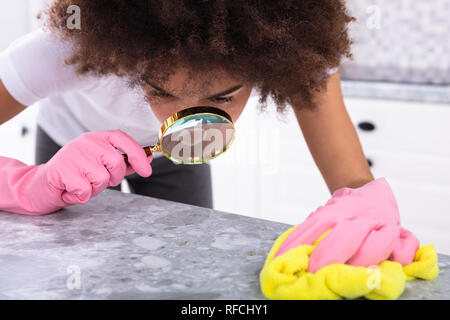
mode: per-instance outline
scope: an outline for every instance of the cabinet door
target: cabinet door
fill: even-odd
[[[368,148],[385,149],[394,152],[413,152],[419,154],[446,156],[450,156],[450,104],[408,102],[372,99],[364,99],[346,98],[346,107],[353,122],[358,131],[363,147]],[[366,125],[372,124],[373,128]]]
[[[433,244],[439,253],[450,254],[450,207],[449,203],[450,195],[450,187],[445,185],[416,184],[411,181],[393,178],[388,179],[398,202],[401,220],[402,225],[414,233],[418,238],[422,245]]]
[[[38,109],[34,106],[29,106],[26,110],[0,126],[0,155],[16,159],[30,165],[34,164],[35,142],[36,122],[35,120]]]
[[[14,158],[22,161],[28,164],[34,164],[35,135],[36,123],[35,119],[38,111],[36,106],[29,106],[26,110],[4,124],[0,125],[0,155]],[[0,3],[0,51],[2,51],[13,41],[23,35],[38,27],[40,23],[36,18],[37,13],[49,0],[32,0],[28,1],[24,0],[19,1],[15,0],[2,0]]]
[[[324,203],[330,195],[328,190],[312,158],[293,112],[288,113],[284,119],[279,119],[274,110],[263,114],[258,114],[255,100],[251,98],[236,126],[238,131],[233,147],[223,155],[212,161],[213,177],[214,207],[220,210],[235,212],[241,214],[285,223],[296,224],[303,220],[313,210],[320,204]]]
[[[434,244],[441,253],[450,253],[450,128],[446,125],[450,120],[450,105],[361,99],[346,99],[347,108],[357,130],[366,156],[372,164],[371,169],[375,177],[385,177],[389,182],[396,197],[400,212],[402,224],[413,232],[420,239],[422,244]]]
[[[260,173],[258,145],[259,129],[254,99],[250,99],[239,119],[235,124],[236,128],[236,137],[231,147],[222,155],[211,161],[213,198],[214,209],[255,217],[259,217],[261,210],[260,192],[259,185]]]
[[[389,181],[398,202],[402,224],[417,235],[423,244],[433,243],[439,252],[450,254],[450,157],[448,152],[450,148],[448,128],[442,125],[450,119],[450,106],[362,99],[346,99],[347,108],[361,140],[365,154],[373,163],[371,168],[375,178],[384,177]],[[274,113],[258,115],[252,101],[248,104],[239,122],[237,137],[235,144],[228,153],[212,161],[215,204],[216,209],[292,224],[297,224],[305,220],[308,214],[324,204],[331,196],[325,183],[312,158],[293,114],[286,116],[286,121],[280,121]],[[370,131],[371,125],[361,125],[365,130],[359,128],[360,122],[369,122],[376,127]]]

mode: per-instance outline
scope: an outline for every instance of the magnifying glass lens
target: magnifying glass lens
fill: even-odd
[[[161,140],[161,146],[162,152],[172,160],[179,163],[202,163],[211,160],[227,150],[233,141],[234,135],[234,125],[226,119],[220,116],[212,114],[200,114],[191,115],[178,120],[169,127],[165,132]]]

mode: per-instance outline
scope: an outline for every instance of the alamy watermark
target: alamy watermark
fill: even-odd
[[[367,266],[366,272],[370,274],[369,275],[366,282],[367,288],[371,290],[376,289],[380,289],[381,287],[381,272],[380,268],[376,265],[372,265],[368,267]]]
[[[66,282],[66,288],[70,290],[81,289],[81,270],[79,266],[77,265],[71,265],[67,267],[67,272],[69,275]]]
[[[369,30],[376,29],[380,29],[381,27],[381,8],[376,5],[372,5],[367,7],[366,12],[369,16],[366,21],[366,26]]]
[[[75,5],[71,5],[67,8],[66,13],[70,14],[66,21],[66,25],[68,29],[81,29],[81,10],[79,6]]]

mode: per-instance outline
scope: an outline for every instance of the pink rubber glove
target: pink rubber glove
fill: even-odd
[[[0,157],[0,210],[23,214],[37,215],[53,212],[67,206],[86,203],[90,198],[97,195],[109,186],[118,186],[124,177],[135,172],[144,177],[150,176],[152,172],[151,164],[152,156],[148,157],[142,147],[132,138],[121,130],[109,130],[105,131],[84,133],[60,149],[46,164],[29,166],[15,159]],[[122,154],[117,151],[119,150],[128,155],[128,161],[130,165],[127,165]]]
[[[336,190],[324,206],[320,206],[308,216],[306,220],[295,228],[283,242],[274,257],[300,245],[313,245],[318,238],[328,230],[333,228],[318,245],[310,256],[309,272],[315,272],[324,266],[335,263],[344,263],[355,266],[365,266],[376,265],[385,260],[395,261],[405,265],[409,264],[413,261],[415,254],[419,247],[419,241],[412,233],[401,226],[397,203],[390,187],[385,178],[379,178],[366,183],[363,187],[353,188],[344,187]]]

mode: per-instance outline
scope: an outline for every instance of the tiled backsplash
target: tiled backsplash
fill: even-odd
[[[350,30],[355,42],[353,46],[354,61],[345,63],[341,72],[342,78],[350,80],[360,80],[422,84],[450,85],[450,0],[431,0],[427,1],[409,0],[347,0],[347,6],[350,13],[359,20],[351,26]]]

